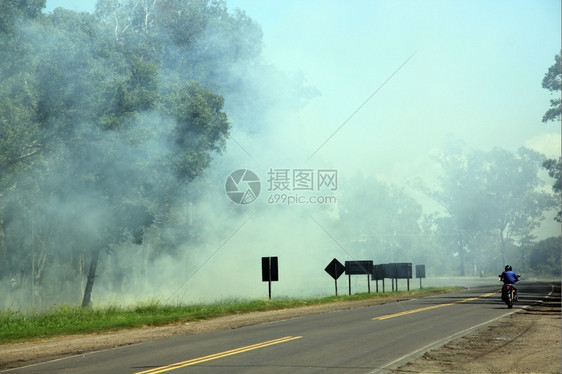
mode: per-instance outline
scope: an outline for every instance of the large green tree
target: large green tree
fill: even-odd
[[[89,305],[100,255],[109,252],[125,242],[141,246],[147,235],[174,225],[177,215],[176,208],[189,193],[186,186],[208,168],[214,155],[223,152],[230,127],[224,108],[224,98],[217,92],[231,89],[227,79],[231,65],[259,55],[261,33],[256,25],[241,12],[229,13],[224,2],[132,1],[101,1],[94,14],[80,13],[58,8],[48,15],[40,13],[44,1],[19,1],[19,7],[3,5],[11,14],[0,18],[0,45],[11,47],[0,51],[5,62],[0,67],[0,122],[0,278],[7,275],[16,280],[16,287],[23,287],[25,277],[32,277],[34,285],[44,284],[44,276],[74,278],[69,272],[88,276],[82,304]],[[173,247],[159,247],[153,251],[172,251]]]

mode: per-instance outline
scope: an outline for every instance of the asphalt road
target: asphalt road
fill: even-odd
[[[481,286],[460,292],[395,303],[335,312],[269,323],[231,330],[163,339],[120,348],[91,353],[12,370],[9,373],[136,373],[151,374],[168,372],[176,374],[189,373],[384,373],[390,368],[400,365],[430,349],[446,343],[507,314],[543,299],[552,289],[549,283],[520,283],[519,302],[510,310],[500,301],[499,285]]]

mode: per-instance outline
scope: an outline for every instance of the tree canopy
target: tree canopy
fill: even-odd
[[[561,91],[561,81],[562,69],[561,54],[557,54],[555,57],[555,63],[551,66],[549,68],[542,81],[542,87],[553,93],[556,97],[550,100],[550,108],[544,115],[542,119],[543,122],[554,121],[560,121],[562,110],[560,93]]]
[[[466,256],[471,252],[480,258],[484,238],[488,241],[492,238],[496,238],[502,263],[506,264],[506,248],[508,243],[526,238],[539,225],[545,211],[552,209],[555,204],[550,194],[539,191],[541,182],[538,176],[538,170],[543,159],[541,155],[528,149],[522,148],[515,154],[497,147],[488,152],[478,151],[462,152],[462,148],[452,147],[447,151],[441,153],[437,160],[443,169],[439,185],[427,193],[441,205],[446,213],[437,219],[438,226],[445,236],[450,239],[459,258],[460,274],[464,276]]]
[[[230,127],[220,92],[228,92],[227,76],[232,65],[259,56],[261,45],[261,32],[258,26],[242,12],[230,13],[222,1],[99,1],[93,14],[58,8],[48,14],[41,13],[46,1],[1,2],[0,21],[0,78],[0,250],[0,277],[12,277],[17,288],[22,274],[32,272],[37,288],[45,283],[34,259],[42,258],[58,264],[65,257],[91,259],[86,294],[91,293],[98,255],[126,239],[140,245],[148,228],[172,221],[173,211],[188,195],[185,185],[204,173],[214,156],[224,150]],[[84,272],[84,266],[71,262],[66,272]],[[21,241],[26,231],[32,239]]]
[[[551,106],[549,110],[544,114],[542,122],[558,121],[558,125],[561,118],[562,108],[561,104],[562,86],[562,69],[561,54],[555,55],[555,63],[551,66],[549,68],[542,82],[542,87],[555,94],[557,97],[550,100]],[[549,176],[554,179],[553,190],[560,201],[561,191],[561,184],[562,156],[557,159],[559,160],[553,159],[544,160],[543,167],[548,170]],[[559,210],[555,219],[556,221],[561,222],[562,220],[562,210]]]

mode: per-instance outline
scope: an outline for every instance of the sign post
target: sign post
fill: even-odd
[[[422,289],[422,278],[425,278],[425,265],[416,265],[416,278],[419,278],[420,284],[420,289]]]
[[[386,278],[390,278],[391,279],[392,291],[395,291],[394,284],[395,284],[395,280],[397,276],[396,264],[394,263],[388,263],[386,264],[382,264],[383,268],[384,277]],[[396,286],[396,291],[397,289],[397,284]],[[383,287],[384,287],[384,283],[383,282]],[[383,288],[383,293],[384,291],[384,289]]]
[[[362,261],[345,261],[345,273],[349,275],[349,295],[351,295],[351,275],[356,275],[363,274],[367,275],[368,291],[370,294],[370,277],[373,271],[373,260],[364,260]]]
[[[382,279],[383,285],[383,293],[384,291],[384,274],[383,265],[378,264],[380,265],[373,265],[373,270],[371,276],[371,280],[375,280],[376,282],[376,291],[378,294],[379,290],[379,286],[378,281]]]
[[[409,279],[412,278],[412,264],[410,263],[396,263],[396,284],[398,285],[398,279],[407,279],[407,289],[409,292],[410,288]],[[396,287],[398,291],[398,286]]]
[[[262,257],[261,261],[262,263],[262,282],[268,282],[268,290],[269,298],[271,301],[271,281],[278,281],[278,257]]]
[[[337,281],[338,278],[344,273],[345,269],[344,265],[339,262],[335,257],[328,265],[325,269],[326,272],[334,279],[335,283],[335,295],[338,296]]]

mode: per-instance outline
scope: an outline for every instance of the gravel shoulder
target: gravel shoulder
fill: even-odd
[[[458,373],[472,372],[477,373],[560,373],[560,364],[561,354],[560,283],[551,297],[541,304],[500,319],[492,326],[451,342],[439,349],[427,352],[421,357],[393,371],[397,372],[433,373],[437,372]],[[105,333],[58,337],[53,339],[0,346],[0,369],[13,368],[83,353],[139,343],[172,336],[202,333],[227,329],[233,329],[268,322],[342,310],[407,300],[405,297],[387,297],[389,298],[336,303],[275,311],[234,315],[203,321]]]
[[[392,371],[394,373],[553,373],[561,373],[562,352],[561,347],[561,309],[560,284],[558,283],[549,297],[541,303],[522,310],[500,319],[493,324],[461,338],[454,340],[440,348],[426,352],[420,357]]]

